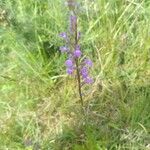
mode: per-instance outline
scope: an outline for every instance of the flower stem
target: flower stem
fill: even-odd
[[[76,66],[77,70],[76,68],[77,74],[78,88],[78,89],[80,100],[82,106],[83,108],[83,100],[82,96],[81,83],[80,72],[79,68],[78,59],[75,60],[76,64]]]
[[[80,70],[79,66],[79,62],[78,58],[75,59],[76,67],[77,78],[78,84],[78,89],[80,100],[82,106],[83,108],[83,100],[82,95],[81,82]],[[77,44],[78,46],[78,35],[77,24],[76,22],[75,33],[75,48],[76,46]]]

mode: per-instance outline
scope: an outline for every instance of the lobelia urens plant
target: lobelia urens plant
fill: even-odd
[[[78,26],[76,10],[77,5],[75,1],[73,0],[68,0],[67,3],[67,5],[70,11],[70,26],[68,32],[63,32],[58,35],[65,41],[65,46],[61,46],[60,49],[61,53],[66,53],[67,55],[67,59],[65,63],[67,69],[66,73],[73,76],[74,75],[75,75],[78,83],[78,90],[81,104],[83,107],[83,98],[82,87],[87,84],[91,84],[93,83],[93,79],[89,76],[89,68],[91,68],[93,64],[91,60],[83,55],[83,53],[81,50],[79,42],[81,35],[79,31],[78,33]]]

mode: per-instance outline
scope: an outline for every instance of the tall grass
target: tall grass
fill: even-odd
[[[74,81],[66,76],[63,63],[65,58],[59,54],[59,48],[61,41],[57,38],[60,31],[66,30],[67,26],[67,11],[64,5],[64,1],[54,0],[0,0],[0,70],[0,149],[4,150],[8,149],[11,150],[40,149],[44,150],[53,149],[59,150],[63,149],[80,150],[103,150],[107,149],[126,150],[150,149],[150,115],[149,111],[150,107],[150,49],[149,45],[150,41],[150,2],[147,0],[129,0],[125,1],[117,0],[97,0],[93,1],[87,0],[80,1],[81,6],[79,19],[80,25],[80,29],[83,34],[81,44],[84,52],[93,57],[94,67],[92,72],[95,79],[95,83],[85,97],[87,121],[81,114],[80,105],[77,98]]]

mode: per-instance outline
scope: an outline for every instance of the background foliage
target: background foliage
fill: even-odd
[[[149,0],[84,0],[80,1],[79,19],[82,36],[82,50],[91,57],[94,62],[94,66],[92,73],[95,78],[95,83],[89,90],[84,99],[86,107],[87,121],[82,117],[74,80],[65,75],[64,62],[65,58],[59,54],[59,47],[61,44],[58,34],[62,31],[66,30],[68,22],[68,11],[64,4],[64,1],[55,0],[1,0],[0,3],[0,92],[0,149],[5,150],[27,150],[31,149],[36,150],[40,149],[44,150],[53,149],[58,150],[62,149],[81,150],[103,150],[107,149],[128,150],[144,150],[150,148],[150,69],[150,4]]]

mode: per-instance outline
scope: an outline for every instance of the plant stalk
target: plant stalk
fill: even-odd
[[[79,62],[78,58],[75,59],[76,67],[77,78],[78,84],[78,89],[80,100],[82,106],[83,108],[83,99],[82,95],[81,82],[80,70],[79,66]],[[75,49],[77,44],[78,46],[78,35],[77,24],[76,22],[75,33]]]

